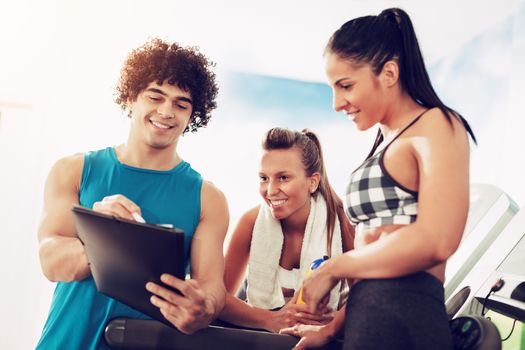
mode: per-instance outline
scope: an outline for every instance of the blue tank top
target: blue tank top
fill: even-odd
[[[102,150],[85,154],[79,197],[80,204],[91,209],[94,203],[109,195],[122,194],[140,206],[142,214],[146,222],[156,224],[170,224],[184,230],[186,267],[189,267],[191,241],[200,219],[200,198],[202,183],[202,177],[188,163],[183,161],[174,168],[167,171],[158,171],[133,167],[122,163],[117,159],[114,148],[110,147]],[[107,349],[108,347],[102,339],[104,329],[109,321],[116,317],[125,317],[145,319],[150,317],[98,292],[91,276],[81,281],[73,282],[57,282],[49,315],[44,327],[37,349]]]

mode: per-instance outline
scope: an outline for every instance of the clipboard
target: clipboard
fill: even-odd
[[[79,239],[83,244],[94,280],[98,291],[123,303],[169,326],[174,327],[171,323],[165,319],[158,308],[150,303],[151,293],[145,289],[145,285],[149,280],[167,288],[179,292],[159,281],[161,274],[168,273],[180,279],[185,279],[184,238],[184,230],[145,223],[141,223],[100,213],[81,206],[74,206],[72,209]]]

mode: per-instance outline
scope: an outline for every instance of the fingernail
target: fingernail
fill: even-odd
[[[135,221],[139,222],[140,223],[145,223],[145,221],[143,217],[137,212],[133,212],[132,215]]]

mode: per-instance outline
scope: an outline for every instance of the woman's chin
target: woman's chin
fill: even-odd
[[[286,218],[286,216],[283,210],[279,208],[271,208],[271,213],[272,217],[273,217],[277,220],[281,220]]]

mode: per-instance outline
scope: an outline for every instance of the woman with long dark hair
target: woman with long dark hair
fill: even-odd
[[[346,212],[355,227],[355,249],[328,261],[303,283],[303,292],[310,311],[314,312],[326,302],[327,291],[342,278],[354,280],[347,303],[346,318],[337,317],[326,326],[295,326],[283,332],[302,337],[296,348],[318,346],[328,341],[344,326],[344,349],[452,349],[452,343],[444,302],[443,284],[446,261],[458,247],[466,223],[469,201],[469,135],[476,140],[465,118],[439,100],[431,84],[410,18],[403,10],[393,8],[382,11],[379,15],[356,18],[346,23],[330,37],[325,51],[326,73],[333,92],[333,109],[346,113],[359,130],[366,130],[378,125],[378,133],[372,149],[366,159],[351,175],[346,194]]]

